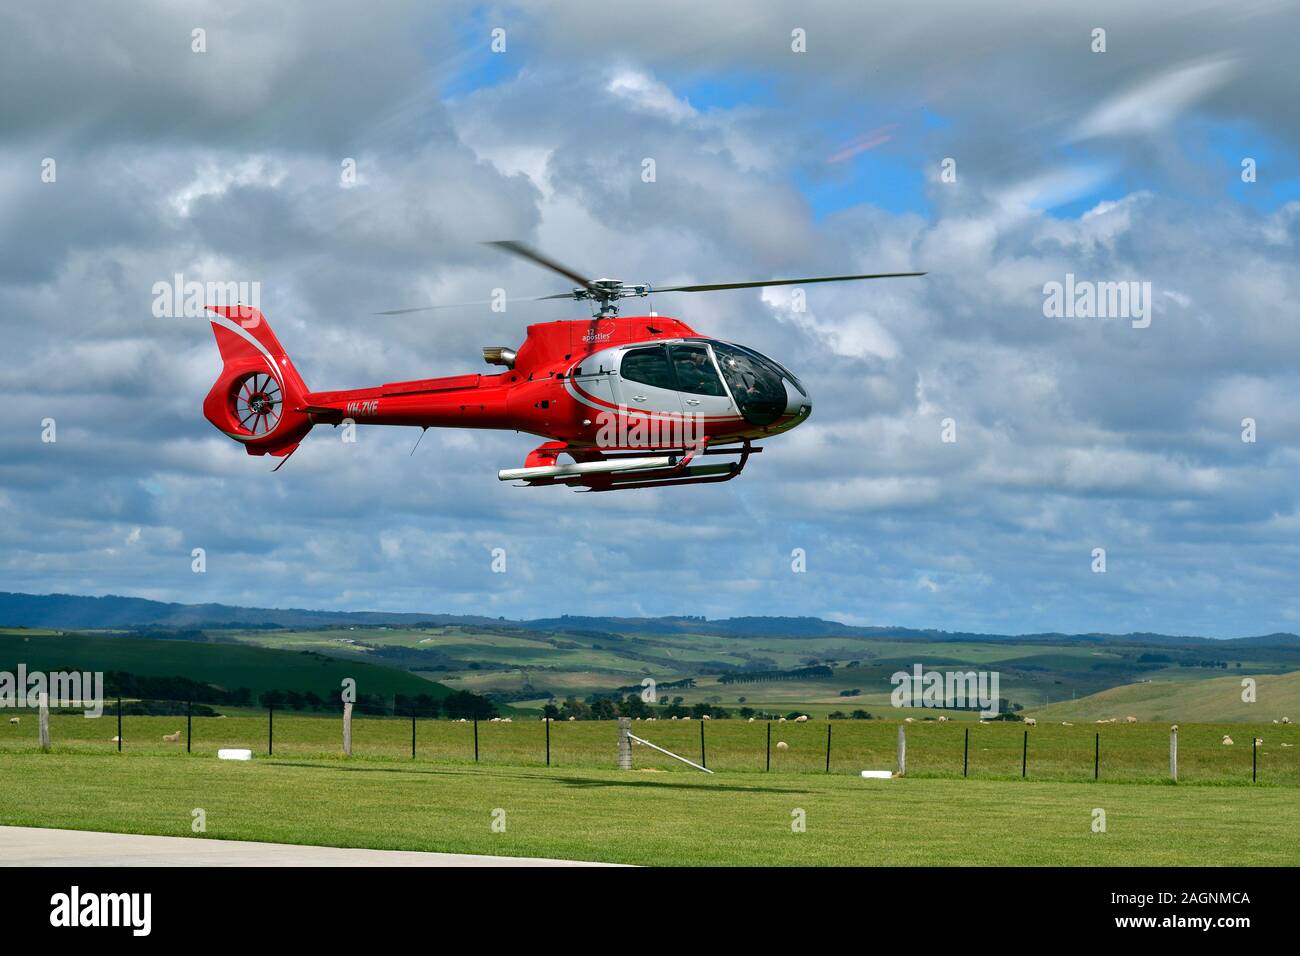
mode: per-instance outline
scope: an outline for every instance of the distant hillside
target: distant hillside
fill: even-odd
[[[1268,722],[1285,717],[1300,723],[1300,671],[1277,675],[1256,676],[1256,704],[1242,702],[1242,676],[1190,681],[1156,681],[1118,686],[1079,699],[1027,710],[1025,714],[1046,720],[1092,721],[1114,717],[1121,720],[1130,715],[1143,721],[1198,722]]]
[[[395,695],[445,697],[451,690],[404,671],[362,662],[341,660],[312,652],[278,650],[239,644],[151,640],[122,636],[57,635],[0,631],[0,671],[15,672],[20,661],[29,671],[117,671],[144,677],[183,677],[230,691],[248,687],[253,701],[269,690],[311,692],[324,697],[337,697],[343,678],[356,679],[358,693],[386,698]]]
[[[419,622],[438,624],[500,624],[499,619],[485,617],[379,612],[341,612],[298,609],[266,609],[214,604],[185,605],[110,595],[99,597],[60,594],[40,595],[0,592],[0,626],[105,629],[151,626],[213,628],[237,626],[320,627],[350,625],[407,626]]]
[[[902,628],[852,626],[811,617],[743,617],[715,620],[686,616],[669,616],[653,618],[572,616],[518,621],[483,616],[367,611],[349,612],[296,609],[267,609],[214,604],[187,605],[116,596],[40,595],[0,592],[0,626],[81,629],[279,627],[283,628],[450,626],[520,629],[549,632],[597,632],[612,635],[701,635],[800,639],[826,637],[854,640],[885,640],[927,643],[1008,642],[1053,645],[1160,646],[1189,648],[1220,646],[1226,642],[1204,637],[1138,633],[1121,635],[1045,633],[1015,636]],[[1234,648],[1300,649],[1300,636],[1288,633],[1231,639]]]

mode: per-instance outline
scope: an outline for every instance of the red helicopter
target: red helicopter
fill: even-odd
[[[523,467],[498,471],[500,481],[519,480],[529,486],[562,484],[589,491],[726,481],[739,475],[760,440],[789,430],[810,417],[812,402],[805,384],[781,365],[751,348],[701,335],[678,319],[657,315],[619,316],[618,300],[667,292],[694,292],[923,275],[919,272],[837,276],[663,287],[587,278],[517,241],[490,244],[558,273],[576,284],[572,291],[525,300],[574,299],[593,303],[591,320],[563,320],[530,325],[520,348],[485,347],[482,355],[488,364],[505,367],[500,373],[455,375],[340,391],[310,391],[259,310],[240,305],[207,307],[224,368],[202,405],[206,419],[252,454],[288,458],[315,424],[364,424],[516,430],[547,439],[528,454]],[[447,306],[381,312],[392,316]],[[727,456],[728,462],[707,463],[712,456]]]

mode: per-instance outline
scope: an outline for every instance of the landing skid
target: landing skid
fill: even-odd
[[[498,471],[499,481],[518,480],[528,487],[563,484],[581,491],[602,491],[728,481],[740,474],[751,455],[763,451],[747,441],[740,445],[697,448],[605,449],[573,448],[562,442],[548,442],[531,451],[523,468]],[[735,456],[735,461],[715,464],[695,463],[703,456]],[[566,454],[574,459],[572,464],[558,462],[559,454]]]

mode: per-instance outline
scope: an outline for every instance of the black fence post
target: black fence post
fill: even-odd
[[[544,716],[543,720],[545,725],[546,757],[546,766],[549,767],[551,762],[550,755],[550,728],[551,718]]]
[[[826,751],[825,772],[830,773],[831,748],[831,731],[832,727],[828,718],[827,728]]]
[[[478,719],[474,717],[473,724],[474,748],[474,758],[476,763],[479,762],[479,750],[478,727]]]
[[[1252,730],[1252,783],[1257,782],[1257,745],[1258,739]]]
[[[700,724],[700,736],[701,758],[701,765],[707,767],[705,744],[705,736],[704,721],[701,717]]]
[[[273,706],[268,706],[268,756],[273,755]]]
[[[963,778],[967,777],[968,773],[969,736],[969,728],[965,728],[964,741],[963,764]]]
[[[1099,780],[1099,731],[1095,735],[1094,775],[1094,780]]]
[[[771,742],[771,722],[767,721],[767,726],[766,765],[765,770],[770,772]]]
[[[1028,731],[1025,729],[1022,756],[1022,779],[1026,777],[1027,773],[1027,751]]]
[[[416,715],[413,709],[411,720],[411,753],[412,759],[416,759]]]
[[[120,754],[122,750],[122,702],[120,696],[117,699],[117,750]]]
[[[187,716],[186,739],[187,746],[186,749],[187,753],[191,753],[192,739],[192,702],[187,700]]]

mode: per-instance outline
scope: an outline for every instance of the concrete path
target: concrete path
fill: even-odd
[[[482,867],[505,866],[593,866],[598,864],[549,859],[519,858],[444,853],[340,848],[179,837],[121,834],[87,831],[0,826],[0,866],[389,866]]]

